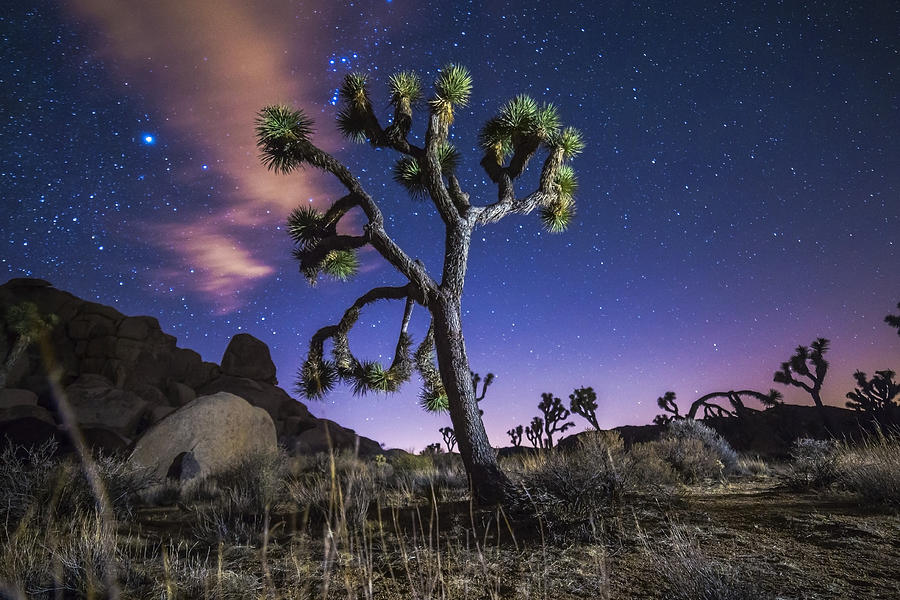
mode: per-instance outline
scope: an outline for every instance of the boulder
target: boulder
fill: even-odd
[[[173,406],[179,407],[187,404],[192,401],[197,397],[195,391],[187,385],[173,380],[169,380],[166,387],[166,393],[169,403]]]
[[[242,459],[251,454],[278,451],[275,426],[266,411],[252,406],[242,398],[225,392],[199,397],[159,422],[138,439],[128,461],[152,469],[159,480],[164,480],[172,469],[177,470],[179,479],[185,479],[185,453],[191,453],[189,473],[194,477],[205,477],[238,464]]]
[[[42,407],[28,404],[22,404],[0,409],[0,447],[8,443],[21,446],[32,446],[40,444],[52,438],[61,439],[62,435],[59,431],[49,411]]]
[[[292,398],[282,389],[271,384],[247,378],[223,375],[200,388],[197,394],[206,395],[224,391],[240,396],[253,405],[265,409],[276,423],[280,423],[282,419],[293,416],[314,419],[305,406]]]
[[[84,374],[66,389],[67,399],[75,415],[78,425],[82,428],[97,428],[110,430],[125,438],[133,438],[150,410],[150,404],[134,393],[116,388],[109,380],[102,376],[94,374]]]
[[[311,454],[323,452],[348,450],[364,457],[383,453],[382,449],[378,443],[373,440],[357,435],[353,430],[345,428],[332,421],[325,419],[318,419],[314,428],[305,430],[293,438],[292,450],[296,453]]]
[[[249,334],[243,333],[233,336],[223,356],[221,363],[222,374],[247,378],[272,384],[277,384],[275,366],[271,358],[268,346],[263,342]]]
[[[0,410],[21,405],[37,405],[38,399],[37,394],[27,389],[12,389],[6,388],[0,390]]]

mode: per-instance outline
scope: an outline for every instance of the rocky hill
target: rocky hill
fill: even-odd
[[[219,364],[204,361],[196,351],[178,347],[176,338],[162,331],[156,318],[145,316],[127,316],[112,307],[86,301],[38,279],[12,279],[0,287],[0,365],[9,363],[19,336],[6,317],[9,308],[26,302],[35,304],[40,315],[56,315],[43,356],[40,344],[32,344],[11,364],[6,377],[6,387],[0,390],[0,443],[6,438],[15,443],[35,443],[54,436],[65,446],[67,438],[59,412],[59,405],[48,373],[52,369],[58,374],[59,390],[65,395],[86,441],[92,446],[115,452],[127,448],[151,426],[197,397],[228,391],[265,410],[274,421],[279,443],[293,453],[308,453],[327,450],[329,442],[336,448],[357,449],[362,456],[382,452],[379,444],[333,422],[313,416],[306,406],[277,386],[276,371],[266,344],[245,332],[233,336]]]

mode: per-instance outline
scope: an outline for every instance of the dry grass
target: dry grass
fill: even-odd
[[[877,437],[871,437],[862,444],[854,447],[844,443],[837,452],[837,480],[841,486],[870,502],[896,506],[900,506],[900,439],[897,435],[889,436],[879,434]]]

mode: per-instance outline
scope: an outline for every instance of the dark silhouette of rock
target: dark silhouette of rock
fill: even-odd
[[[132,392],[119,389],[113,386],[111,382],[101,375],[85,374],[66,388],[66,399],[71,407],[79,425],[83,428],[95,428],[109,430],[125,438],[132,439],[139,431],[139,427],[151,410],[151,404]]]
[[[55,361],[53,367],[61,373],[59,382],[71,399],[80,428],[92,432],[86,439],[89,444],[106,449],[119,448],[140,436],[147,428],[203,395],[229,392],[266,411],[273,420],[280,442],[289,449],[306,448],[326,449],[323,425],[307,408],[276,385],[276,373],[268,347],[259,339],[244,333],[233,336],[223,356],[223,367],[206,361],[195,351],[178,347],[176,338],[163,332],[156,318],[145,316],[126,316],[114,308],[80,299],[69,293],[54,288],[46,281],[34,279],[13,279],[0,286],[0,306],[10,306],[23,302],[34,302],[41,314],[54,314],[59,318],[49,335]],[[59,425],[57,402],[48,381],[42,358],[36,345],[29,348],[11,373],[7,383],[37,397],[43,431],[55,433]],[[357,445],[357,434],[331,422],[329,428],[335,449],[354,449]],[[0,311],[0,360],[4,360],[15,340]],[[359,437],[359,446],[367,450],[378,446],[377,442]],[[0,398],[25,398],[7,389]],[[39,426],[30,428],[38,442]],[[304,441],[298,444],[298,437],[311,430]],[[18,405],[19,401],[10,399],[6,404]]]
[[[256,453],[276,452],[277,440],[274,424],[266,411],[251,405],[241,398],[225,391],[209,396],[202,396],[174,412],[151,428],[137,441],[129,458],[135,464],[153,469],[156,477],[161,481],[168,475],[176,460],[180,460],[183,468],[183,453],[191,453],[198,466],[195,476],[203,477],[237,465],[244,457]]]
[[[266,344],[248,333],[241,333],[233,336],[226,349],[222,358],[221,367],[222,373],[229,376],[246,378],[275,385],[277,383],[275,366],[271,359],[270,352]]]
[[[356,453],[360,456],[371,456],[383,453],[381,446],[375,441],[357,435],[353,430],[347,429],[327,419],[319,419],[314,428],[306,430],[295,437],[293,449],[297,454],[312,454],[322,452],[329,452],[330,449],[338,450],[348,450]]]
[[[12,389],[6,388],[0,390],[0,409],[10,408],[14,406],[25,405],[37,405],[38,397],[34,392],[26,389]]]
[[[53,438],[60,439],[64,437],[58,429],[50,412],[43,407],[25,404],[0,409],[0,446],[10,443],[14,445],[27,446],[34,446]]]

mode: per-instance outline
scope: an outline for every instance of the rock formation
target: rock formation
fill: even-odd
[[[266,344],[245,332],[234,336],[223,355],[222,366],[204,361],[196,351],[177,347],[176,338],[162,331],[155,317],[127,316],[113,308],[78,298],[39,279],[14,279],[0,286],[0,361],[10,352],[16,339],[3,318],[8,307],[27,301],[36,304],[41,314],[59,317],[49,336],[53,367],[59,374],[59,381],[88,443],[114,452],[129,447],[149,428],[180,408],[189,406],[199,397],[227,391],[268,412],[274,424],[279,443],[292,453],[324,450],[330,441],[336,449],[356,449],[364,455],[382,452],[379,444],[333,422],[318,419],[303,405],[277,386],[276,371]],[[7,435],[14,443],[35,442],[54,435],[64,443],[66,438],[41,353],[34,344],[8,374],[7,389],[0,390],[0,444]]]
[[[239,463],[241,459],[254,454],[277,452],[277,440],[274,424],[266,411],[250,404],[234,394],[220,392],[212,395],[199,397],[152,427],[137,441],[129,459],[136,465],[152,469],[154,478],[159,481],[169,478],[183,482],[223,471]]]

